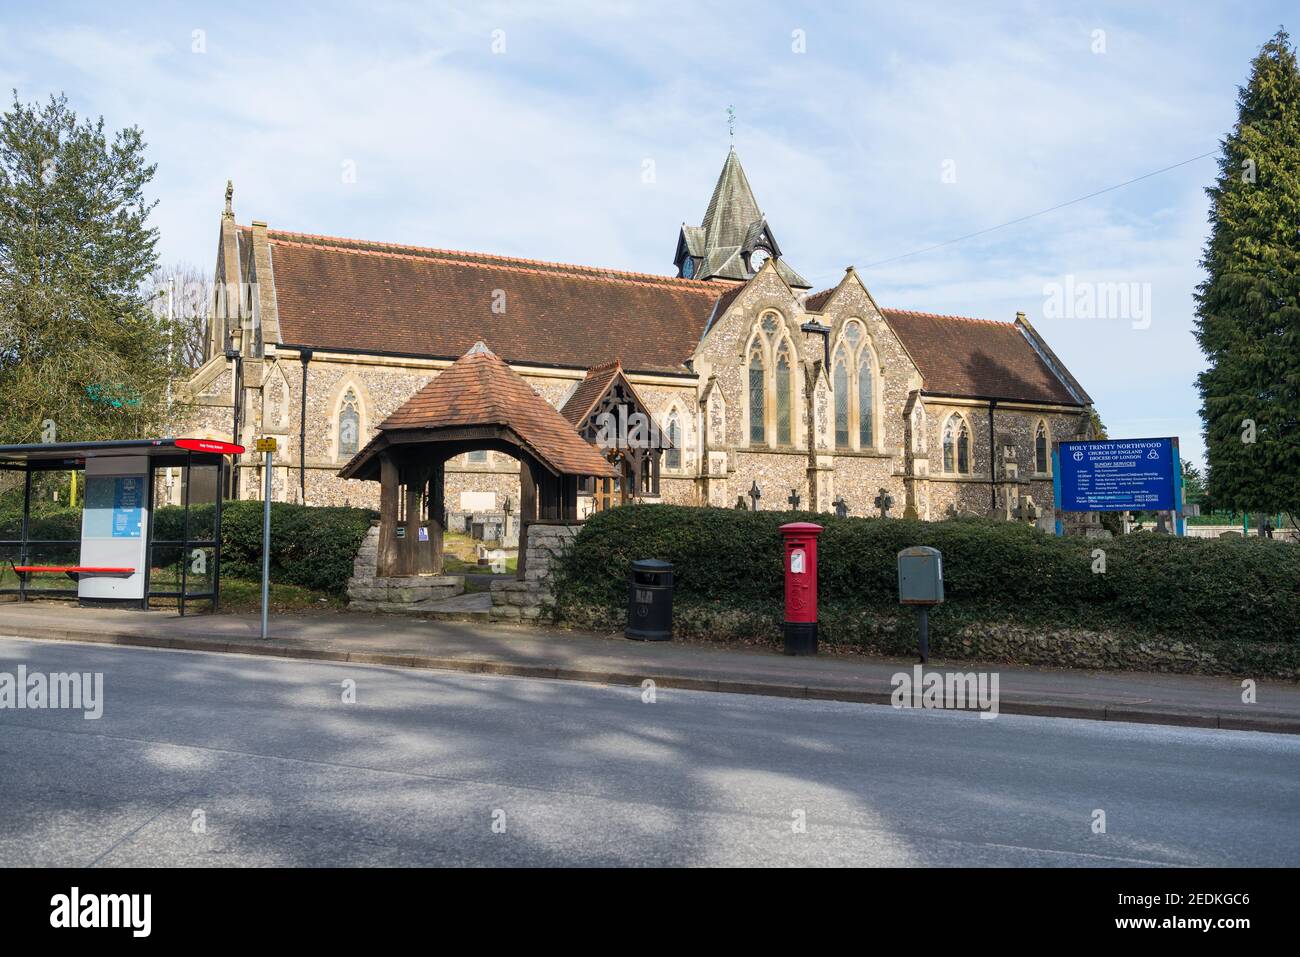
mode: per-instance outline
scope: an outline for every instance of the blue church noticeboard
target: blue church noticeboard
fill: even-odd
[[[1178,492],[1179,466],[1177,448],[1173,438],[1059,442],[1057,476],[1058,483],[1057,508],[1069,512],[1106,511],[1173,511],[1181,508]]]

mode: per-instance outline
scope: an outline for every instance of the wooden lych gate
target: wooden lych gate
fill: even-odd
[[[617,473],[598,451],[577,435],[572,426],[515,372],[480,342],[423,388],[378,426],[378,434],[338,473],[343,478],[379,481],[381,488],[377,575],[382,578],[442,574],[445,525],[444,476],[446,461],[469,451],[490,450],[509,454],[521,463],[519,516],[521,544],[518,574],[522,579],[528,526],[538,521],[578,521],[578,488],[582,479],[611,480]]]

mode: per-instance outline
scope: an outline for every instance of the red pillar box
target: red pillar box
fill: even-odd
[[[817,538],[823,527],[813,523],[797,522],[780,526],[784,541],[785,615],[784,626],[784,652],[788,655],[811,655],[817,653]]]

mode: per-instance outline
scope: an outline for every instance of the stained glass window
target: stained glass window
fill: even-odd
[[[791,389],[792,372],[788,344],[783,343],[778,354],[776,374],[776,398],[777,440],[778,444],[788,445],[792,442]]]
[[[859,442],[861,448],[865,449],[873,447],[873,400],[874,384],[869,352],[864,350],[858,369],[858,408]]]
[[[961,473],[970,473],[970,462],[969,458],[970,444],[969,434],[964,420],[960,425],[957,440],[957,471]]]
[[[943,440],[943,471],[950,473],[955,471],[955,447],[952,421],[950,420],[944,427]]]
[[[1041,421],[1037,425],[1035,436],[1035,472],[1045,474],[1048,470],[1047,433],[1045,423]]]
[[[339,432],[338,447],[340,455],[354,455],[358,450],[359,444],[360,418],[358,408],[359,400],[354,390],[350,387],[344,396],[339,416]]]
[[[681,465],[681,431],[677,411],[673,410],[669,412],[667,428],[667,440],[670,446],[665,453],[665,464],[668,469],[678,469]]]
[[[842,348],[835,364],[833,384],[835,407],[835,446],[842,449],[849,447],[849,392],[848,373],[845,363],[845,359]]]
[[[749,383],[749,437],[751,444],[759,444],[766,441],[765,422],[765,374],[761,349],[756,346],[750,352],[748,369]]]

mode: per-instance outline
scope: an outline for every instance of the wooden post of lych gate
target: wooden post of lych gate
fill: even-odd
[[[420,573],[438,575],[442,574],[444,566],[443,550],[444,490],[445,460],[440,458],[432,464],[428,480],[428,517],[427,522],[428,538],[424,552],[428,556],[427,567],[422,561]]]
[[[412,464],[404,470],[405,488],[404,531],[399,550],[400,575],[407,576],[419,574],[420,564],[420,537],[422,492],[428,478],[428,466],[421,464]]]
[[[531,457],[520,457],[520,481],[519,540],[517,566],[517,580],[525,580],[527,541],[530,527],[537,517],[537,498],[538,492],[532,469]]]
[[[389,452],[385,451],[380,454],[380,477],[381,487],[380,510],[380,526],[376,566],[377,577],[390,577],[396,573],[398,563],[396,529],[398,510],[398,469]]]

